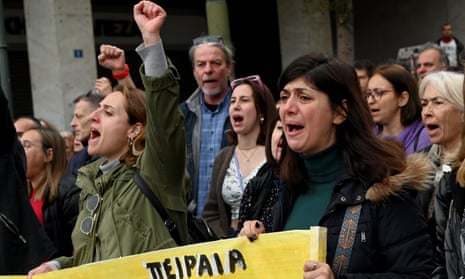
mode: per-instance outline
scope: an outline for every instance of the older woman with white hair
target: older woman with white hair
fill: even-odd
[[[451,156],[455,154],[461,145],[461,136],[463,124],[463,114],[464,110],[463,89],[464,75],[460,73],[444,71],[433,72],[425,76],[420,83],[419,90],[422,106],[422,119],[428,133],[432,145],[425,150],[436,166],[436,175],[433,188],[429,191],[419,193],[418,200],[424,211],[427,216],[433,240],[433,245],[436,240],[435,223],[433,213],[433,207],[436,189],[439,181],[443,175],[444,170],[450,169],[450,162]]]
[[[465,268],[464,264],[465,254],[464,237],[465,225],[463,221],[465,202],[465,146],[461,143],[465,140],[465,135],[462,130],[463,124],[463,85],[464,77],[460,74],[456,75],[462,77],[455,80],[446,80],[445,87],[453,87],[454,96],[460,105],[458,111],[454,115],[456,118],[447,119],[453,124],[460,122],[457,126],[450,127],[458,139],[454,141],[456,145],[456,151],[452,154],[448,154],[445,161],[450,165],[446,168],[443,168],[443,174],[438,184],[434,198],[434,218],[436,225],[436,234],[437,238],[434,257],[435,267],[431,278],[463,278],[465,274]]]

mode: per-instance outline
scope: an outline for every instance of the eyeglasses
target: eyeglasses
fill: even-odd
[[[32,141],[27,140],[23,140],[21,143],[23,147],[23,148],[27,149],[33,147],[33,146],[37,146],[37,144],[30,142]],[[18,132],[18,136],[22,136],[24,132],[20,132],[19,134]]]
[[[193,39],[193,45],[195,46],[206,43],[220,44],[224,44],[224,42],[222,36],[218,35],[209,35],[207,36],[201,36]]]
[[[80,227],[81,232],[87,235],[91,234],[90,233],[93,229],[96,217],[95,211],[98,207],[101,201],[102,201],[101,197],[97,194],[95,194],[88,199],[86,205],[87,210],[91,213],[91,216],[85,217],[82,221]]]
[[[371,90],[367,90],[367,92],[363,94],[367,100],[371,97],[372,97],[377,101],[379,101],[385,93],[392,91],[392,90],[387,89],[383,89],[375,88]]]
[[[242,78],[239,78],[232,81],[231,84],[230,83],[232,89],[233,89],[239,85],[245,83],[244,81],[248,80],[248,81],[257,83],[262,91],[264,90],[264,86],[262,81],[259,75],[253,75]]]

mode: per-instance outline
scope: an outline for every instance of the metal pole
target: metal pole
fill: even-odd
[[[6,40],[5,35],[4,17],[3,10],[4,10],[3,5],[3,0],[0,0],[0,85],[2,88],[8,101],[9,109],[13,119],[13,102],[11,96],[10,82],[9,75],[8,57]]]
[[[225,44],[231,47],[230,29],[229,24],[229,20],[228,9],[226,0],[206,0],[206,8],[208,33],[211,35],[220,35],[223,37]]]
[[[206,10],[208,33],[211,35],[221,35],[226,45],[234,51],[234,48],[231,41],[229,21],[228,8],[226,0],[206,0]],[[231,74],[234,79],[234,66]]]

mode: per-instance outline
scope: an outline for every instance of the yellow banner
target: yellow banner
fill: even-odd
[[[53,278],[58,279],[70,278],[77,279],[99,278],[164,279],[207,278],[303,278],[303,263],[309,259],[310,243],[310,230],[294,230],[290,231],[262,234],[253,243],[244,237],[228,239],[205,243],[184,246],[140,254],[83,265],[54,272],[46,273],[33,277],[39,279]],[[0,276],[0,278],[18,279],[26,276]]]

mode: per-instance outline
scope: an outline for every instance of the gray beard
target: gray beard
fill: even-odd
[[[212,96],[216,96],[221,94],[222,92],[223,91],[211,92],[206,92],[202,90],[205,95]]]

